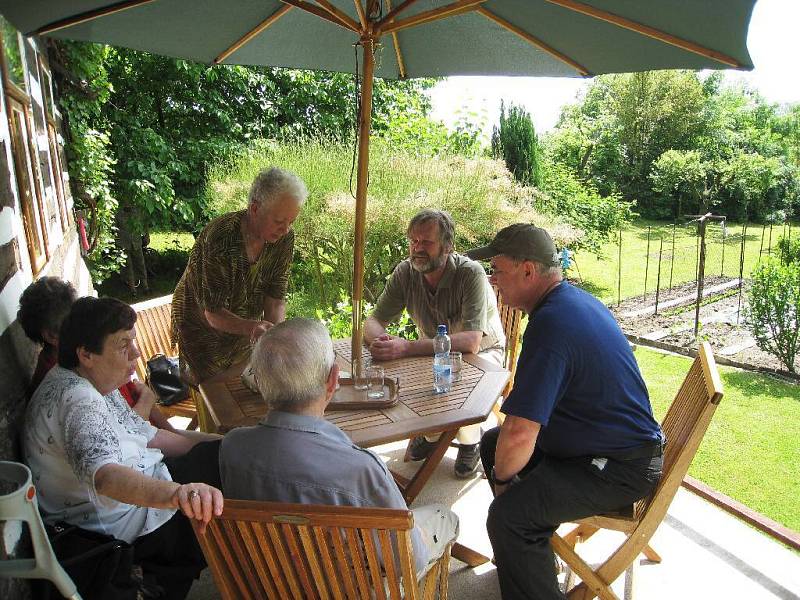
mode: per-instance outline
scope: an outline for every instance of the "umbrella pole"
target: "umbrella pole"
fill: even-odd
[[[352,299],[353,309],[352,316],[353,320],[352,351],[353,369],[361,371],[361,350],[363,335],[363,295],[366,209],[368,180],[369,146],[374,70],[373,39],[365,36],[361,40],[363,55],[362,86],[359,119],[357,184],[356,197],[353,281]]]

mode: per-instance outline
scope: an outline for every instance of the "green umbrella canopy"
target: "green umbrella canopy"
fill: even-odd
[[[502,75],[578,77],[609,73],[674,68],[753,68],[746,47],[746,32],[755,0],[241,0],[131,0],[113,3],[91,0],[0,0],[0,13],[25,34],[105,43],[208,63],[261,65],[347,72],[355,70],[354,45],[361,46],[362,87],[360,104],[353,285],[353,356],[360,369],[364,246],[373,77],[397,78],[457,75]]]
[[[390,1],[377,2],[376,20],[386,16],[391,7],[401,8],[393,22],[400,29],[384,34],[376,57],[375,76],[388,78],[471,75],[576,76],[670,68],[753,68],[746,47],[746,30],[755,0],[556,0],[488,0],[484,2],[444,0]],[[354,71],[353,44],[359,40],[362,27],[354,0],[323,0],[318,2],[267,0],[165,0],[110,2],[86,0],[0,0],[0,12],[26,36],[58,26],[49,36],[106,43],[212,64],[252,30],[273,18],[273,22],[220,62],[231,64],[264,65],[346,72]],[[449,16],[432,21],[424,18],[448,12],[443,7],[452,7]]]

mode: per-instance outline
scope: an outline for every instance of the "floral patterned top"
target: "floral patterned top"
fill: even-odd
[[[118,390],[103,397],[88,380],[70,370],[55,366],[46,376],[34,394],[27,408],[23,439],[23,450],[39,496],[39,506],[47,523],[62,521],[89,530],[100,532],[131,543],[165,523],[176,511],[129,505],[98,494],[94,484],[95,473],[106,464],[124,465],[156,479],[171,480],[160,450],[146,447],[158,430],[130,409]]]

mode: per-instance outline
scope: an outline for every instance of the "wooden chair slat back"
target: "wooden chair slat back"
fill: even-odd
[[[446,595],[446,577],[442,577],[442,563],[449,558],[449,551],[437,564],[434,575],[425,578],[423,589],[431,588],[431,596],[420,596],[416,578],[410,532],[413,528],[413,514],[404,510],[305,505],[234,500],[227,500],[223,514],[210,522],[204,535],[195,524],[195,531],[221,595],[225,599],[265,598],[279,600],[318,598],[322,600],[412,600],[423,597],[434,597],[443,580]]]
[[[137,360],[136,367],[137,375],[142,382],[146,380],[146,361],[155,354],[162,353],[168,356],[177,356],[177,349],[171,340],[171,303],[172,295],[163,297],[133,305],[137,315],[137,320],[134,327],[141,355]]]
[[[516,372],[518,347],[520,342],[520,326],[524,315],[523,311],[517,308],[513,308],[503,303],[502,295],[496,286],[491,286],[496,295],[498,310],[501,322],[506,339],[506,345],[504,355],[503,367],[510,371],[510,375],[509,380],[501,395],[506,398],[513,387],[514,377]]]
[[[710,345],[703,343],[662,423],[666,444],[661,480],[652,494],[636,504],[633,517],[602,515],[579,520],[576,528],[564,537],[555,534],[552,540],[553,548],[583,581],[566,594],[570,600],[593,598],[616,598],[611,589],[611,583],[632,566],[642,551],[652,560],[661,560],[649,545],[651,538],[663,520],[671,503],[706,432],[713,414],[723,395],[722,387]],[[624,532],[627,538],[597,567],[591,566],[575,552],[575,542],[590,538],[597,530],[610,529]]]
[[[703,342],[700,346],[698,353],[662,422],[662,427],[666,440],[661,481],[654,492],[637,504],[635,514],[640,520],[657,499],[657,510],[665,514],[682,481],[710,423],[712,417],[724,394],[711,348],[708,343]]]

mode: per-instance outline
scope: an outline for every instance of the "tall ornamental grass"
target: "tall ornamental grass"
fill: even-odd
[[[365,300],[374,303],[395,265],[407,255],[405,235],[408,220],[421,209],[430,207],[450,211],[456,222],[456,250],[463,250],[489,241],[501,227],[516,222],[533,222],[548,229],[560,245],[570,245],[581,237],[581,232],[535,210],[532,190],[516,183],[505,168],[497,161],[450,156],[425,157],[397,151],[381,140],[374,140],[371,147],[367,212],[365,260]],[[211,169],[206,195],[209,217],[245,207],[250,182],[262,168],[274,165],[296,172],[306,183],[311,194],[296,224],[296,255],[292,276],[293,291],[304,295],[308,307],[334,307],[352,289],[356,177],[352,147],[333,142],[282,143],[259,141],[238,157]]]

